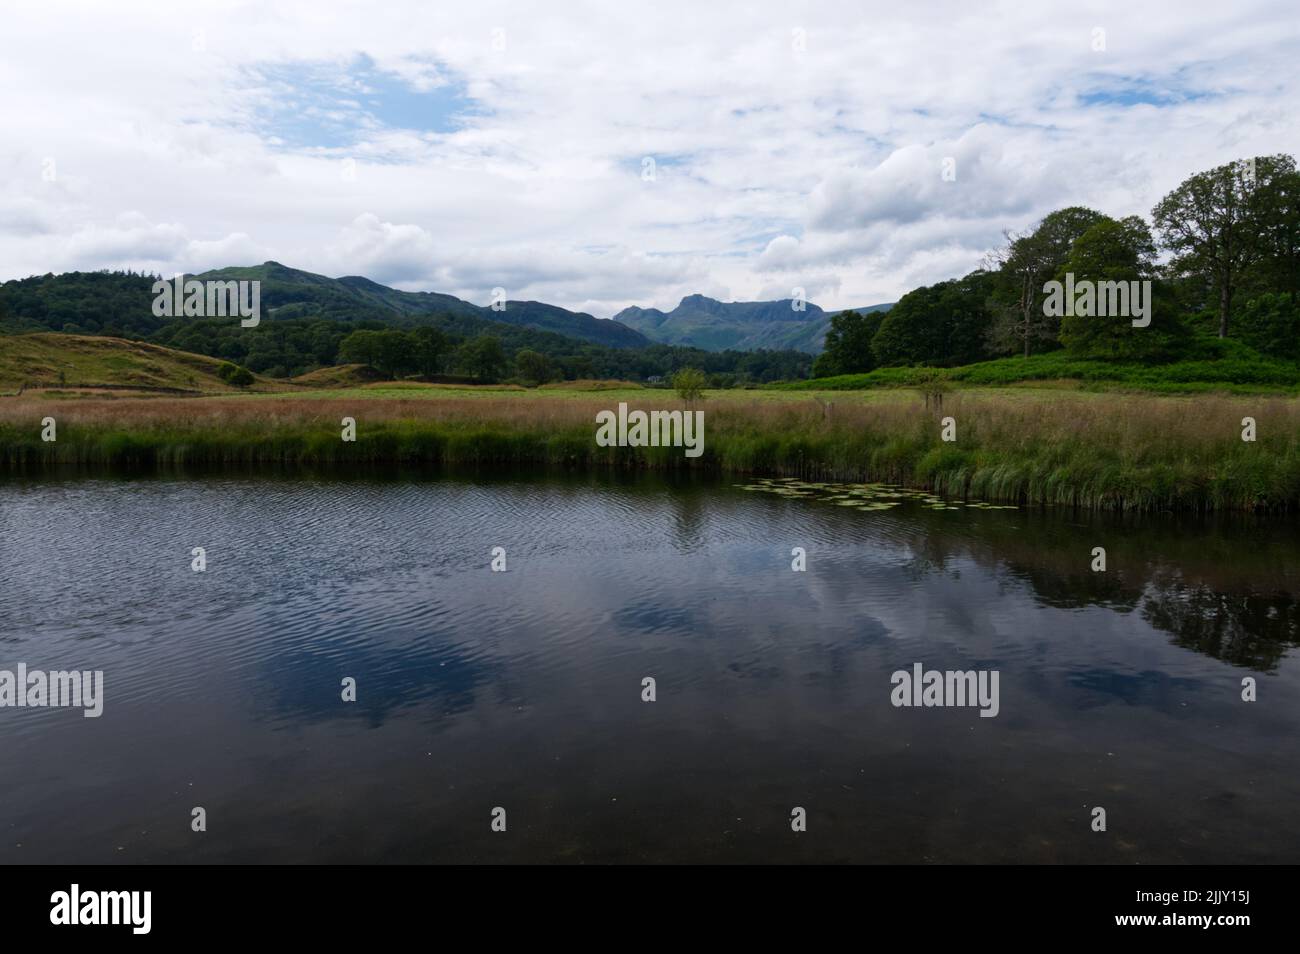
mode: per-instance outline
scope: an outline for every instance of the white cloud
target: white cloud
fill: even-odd
[[[335,270],[342,269],[349,274],[360,274],[386,284],[399,284],[433,278],[435,274],[436,258],[433,238],[424,228],[413,224],[398,225],[382,221],[373,213],[362,213],[344,230],[340,237],[327,251],[337,263]]]
[[[943,2],[922,7],[842,1],[803,7],[759,0],[743,7],[680,2],[555,8],[520,2],[340,4],[324,17],[316,0],[198,2],[179,19],[172,4],[139,0],[103,8],[56,1],[11,5],[0,42],[5,135],[0,140],[0,279],[73,268],[134,267],[169,272],[272,259],[329,274],[354,274],[484,301],[493,287],[607,316],[628,303],[671,308],[684,293],[750,300],[802,285],[827,309],[891,299],[915,285],[965,273],[1001,235],[1065,204],[1089,204],[1112,214],[1144,213],[1188,173],[1243,155],[1296,148],[1300,28],[1289,3],[1078,3],[1063,11]],[[449,121],[412,100],[385,111],[374,83],[349,82],[346,70],[361,57],[415,95],[460,91],[474,107]],[[335,71],[349,103],[285,110],[308,67]],[[296,144],[326,114],[355,140]],[[655,181],[641,179],[644,156],[656,157]],[[956,180],[942,178],[944,157],[955,159]],[[1096,27],[1105,29],[1106,50],[1091,49]],[[805,30],[806,52],[792,47],[794,29]],[[277,81],[252,82],[271,68]]]

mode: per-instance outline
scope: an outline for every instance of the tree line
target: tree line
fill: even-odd
[[[1234,161],[1188,177],[1154,206],[1149,223],[1139,215],[1116,219],[1090,208],[1074,206],[1054,211],[1026,231],[1004,233],[1004,243],[977,269],[964,277],[914,289],[885,314],[840,313],[832,317],[824,351],[814,364],[815,377],[864,372],[880,367],[908,365],[957,366],[990,359],[1062,349],[1081,358],[1129,361],[1170,361],[1190,355],[1207,337],[1232,338],[1273,360],[1300,361],[1300,173],[1292,156],[1281,154]],[[1048,283],[1067,281],[1150,283],[1150,324],[1135,328],[1128,314],[1069,314],[1045,305]]]
[[[723,388],[809,377],[813,356],[793,351],[709,352],[694,348],[660,345],[629,349],[588,343],[550,332],[460,317],[443,321],[437,316],[422,316],[413,327],[397,328],[388,323],[279,318],[249,329],[223,319],[203,319],[170,325],[147,340],[170,347],[216,357],[266,376],[288,377],[331,366],[357,364],[371,369],[380,379],[439,378],[488,383],[508,381],[534,385],[553,381],[582,379],[665,380],[682,367],[699,368],[707,375],[710,387]]]

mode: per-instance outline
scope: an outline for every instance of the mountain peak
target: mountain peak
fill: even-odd
[[[830,318],[817,306],[808,302],[805,310],[797,311],[792,308],[790,299],[749,302],[723,302],[703,294],[695,293],[682,298],[676,308],[666,314],[656,309],[627,308],[615,316],[616,320],[662,343],[693,346],[716,351],[731,349],[744,350],[789,348],[815,353],[821,349]]]

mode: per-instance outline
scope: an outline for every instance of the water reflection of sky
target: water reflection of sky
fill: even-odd
[[[100,842],[126,838],[138,857],[182,859],[194,848],[180,836],[132,835],[187,798],[192,775],[244,833],[202,848],[209,860],[258,860],[268,839],[293,858],[396,861],[437,842],[441,858],[482,860],[471,834],[449,827],[476,799],[509,798],[535,823],[531,837],[499,859],[712,860],[761,854],[762,832],[716,826],[733,807],[742,820],[794,799],[819,800],[839,837],[819,849],[784,847],[789,860],[1217,860],[1295,858],[1296,563],[1285,527],[1118,523],[1019,512],[952,512],[905,508],[871,514],[729,490],[659,482],[319,482],[207,480],[0,485],[0,663],[105,669],[106,715],[95,729],[53,712],[0,713],[0,738],[33,769],[0,787],[30,839],[45,834],[51,859],[97,858]],[[1001,716],[982,721],[973,710],[895,710],[889,703],[890,673],[922,662],[927,668],[1001,671]],[[1126,810],[1124,846],[1074,840],[1074,815],[1091,799],[1110,798]],[[57,816],[85,818],[93,848],[49,834]],[[324,848],[291,819],[348,831],[353,840]],[[1104,541],[1111,569],[1105,576],[1088,571],[1091,547]],[[1239,701],[1242,675],[1261,679],[1261,702]],[[208,547],[209,572],[189,572],[189,547]],[[640,702],[641,678],[657,679],[659,702]],[[342,703],[340,680],[352,676],[359,690],[356,704]],[[490,548],[504,545],[507,573],[491,573]],[[807,572],[790,571],[791,547],[807,550]],[[685,812],[685,832],[668,841],[662,827]],[[1194,848],[1179,842],[1179,830],[1199,831]]]

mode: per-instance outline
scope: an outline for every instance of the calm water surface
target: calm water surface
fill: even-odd
[[[1118,520],[1033,511],[932,510],[917,501],[879,512],[741,490],[728,481],[595,477],[522,480],[417,476],[398,480],[283,479],[87,480],[0,483],[0,668],[103,669],[105,704],[99,720],[69,709],[0,709],[0,858],[3,862],[1111,862],[1300,862],[1300,550],[1295,522],[1158,518]],[[976,709],[892,707],[890,674],[919,662],[931,668],[999,670],[1000,715],[981,719]],[[1093,546],[1107,547],[1108,572],[1089,571]],[[207,547],[207,572],[190,571],[191,547]],[[1090,831],[1091,807],[1107,809],[1108,832]],[[790,831],[792,807],[808,810],[808,832]],[[207,809],[208,832],[190,831],[192,807]],[[506,548],[508,572],[490,572],[493,546]],[[1241,680],[1257,679],[1259,702],[1241,702]],[[489,830],[493,807],[507,809],[508,832]],[[343,677],[357,679],[358,702],[340,700]],[[644,676],[657,679],[658,701],[640,701]],[[794,546],[807,549],[808,571],[791,572]]]

